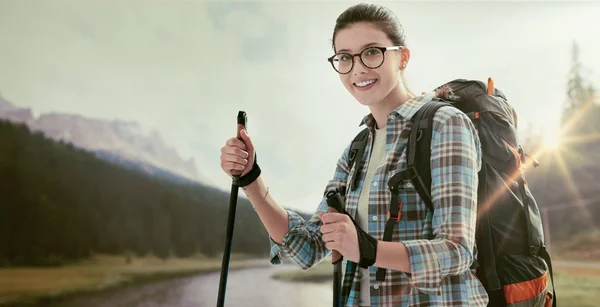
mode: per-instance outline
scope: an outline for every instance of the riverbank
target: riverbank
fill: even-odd
[[[332,280],[333,274],[333,265],[330,257],[324,259],[317,265],[307,270],[303,270],[299,268],[295,269],[278,272],[272,275],[272,278],[283,281],[296,282],[312,282],[319,283],[327,281]]]
[[[201,257],[169,259],[165,260],[150,256],[141,258],[121,256],[98,255],[75,264],[50,268],[0,268],[0,306],[21,306],[34,305],[77,294],[106,291],[113,289],[155,280],[220,271],[222,258]],[[233,270],[259,265],[257,262],[240,255],[232,255],[229,268]]]

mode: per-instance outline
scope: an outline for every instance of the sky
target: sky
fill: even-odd
[[[274,198],[287,208],[311,213],[316,209],[341,153],[360,129],[359,122],[369,111],[348,93],[326,59],[332,54],[331,37],[335,20],[342,11],[358,1],[252,1],[114,0],[92,1],[68,0],[39,1],[27,0],[0,0],[0,92],[3,97],[19,106],[32,108],[35,113],[56,112],[73,113],[95,118],[136,121],[148,129],[155,129],[186,159],[194,156],[200,173],[218,188],[228,191],[232,180],[220,170],[220,149],[228,138],[235,136],[237,111],[244,110],[248,115],[248,130],[255,144],[264,179]],[[533,1],[526,2],[372,1],[388,6],[396,13],[406,32],[411,55],[406,74],[409,87],[416,93],[428,91],[450,80],[460,78],[486,80],[491,76],[519,113],[520,133],[557,131],[561,109],[566,100],[565,89],[571,62],[572,42],[578,41],[585,76],[600,88],[600,3]]]

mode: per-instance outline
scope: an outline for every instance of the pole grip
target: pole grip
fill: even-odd
[[[239,111],[237,117],[237,138],[242,141],[241,135],[241,133],[240,135],[242,129],[246,129],[247,121],[247,116],[246,112],[243,111]],[[241,170],[232,170],[232,175],[235,176],[240,176],[242,172]]]
[[[333,191],[329,191],[326,195],[328,207],[328,212],[344,213],[344,202],[342,197],[338,189]],[[332,263],[335,264],[343,259],[341,255],[338,251],[332,250]]]
[[[341,294],[342,286],[342,263],[343,257],[338,251],[334,250],[332,252],[332,264],[334,265],[333,280],[334,278],[333,287],[333,307],[342,307],[342,298]],[[326,195],[326,201],[328,205],[328,212],[344,213],[344,201],[341,194],[339,189],[335,189],[327,192]]]

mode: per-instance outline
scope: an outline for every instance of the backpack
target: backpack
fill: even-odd
[[[517,140],[517,118],[516,113],[502,92],[495,88],[490,77],[487,86],[482,81],[459,79],[453,80],[435,89],[439,97],[425,104],[413,117],[413,122],[407,145],[407,168],[389,179],[388,186],[392,193],[391,204],[398,204],[398,185],[409,179],[427,206],[428,210],[434,211],[430,194],[431,182],[430,160],[433,117],[439,107],[452,106],[460,110],[470,118],[479,135],[482,152],[482,167],[478,174],[478,215],[476,225],[476,240],[478,255],[471,268],[477,268],[477,276],[485,288],[490,298],[489,306],[533,306],[557,306],[551,260],[545,247],[542,223],[538,206],[524,178],[525,163],[531,160],[536,168],[539,164],[525,153]],[[366,127],[354,139],[350,147],[349,156],[350,168],[362,159],[369,131]],[[383,237],[383,241],[391,241],[393,229],[398,217],[398,205],[390,205],[389,216]],[[386,269],[378,268],[377,279],[384,280]],[[359,176],[355,176],[350,184],[350,189],[356,189]],[[548,287],[547,278],[549,274],[552,282],[552,292]]]

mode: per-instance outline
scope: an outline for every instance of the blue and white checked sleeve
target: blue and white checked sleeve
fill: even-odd
[[[431,189],[434,211],[432,223],[433,240],[413,240],[403,242],[408,252],[410,265],[409,282],[416,288],[428,294],[439,295],[441,290],[442,279],[448,276],[461,274],[468,270],[472,263],[475,238],[475,230],[477,202],[478,172],[481,166],[481,155],[479,139],[473,124],[465,114],[452,108],[442,107],[436,114],[437,121],[434,120],[431,159],[432,182]]]
[[[323,198],[316,211],[307,222],[298,214],[290,210],[286,209],[288,216],[288,231],[283,238],[282,244],[279,244],[270,237],[271,248],[270,255],[272,264],[280,264],[282,255],[286,256],[293,262],[303,269],[307,269],[318,263],[329,254],[331,250],[326,249],[321,237],[320,227],[322,223],[318,215],[319,212],[327,212],[328,208],[325,195],[328,191],[345,186],[349,172],[348,155],[350,145],[348,145],[343,152],[342,156],[338,160],[333,178],[329,180],[325,190]]]

